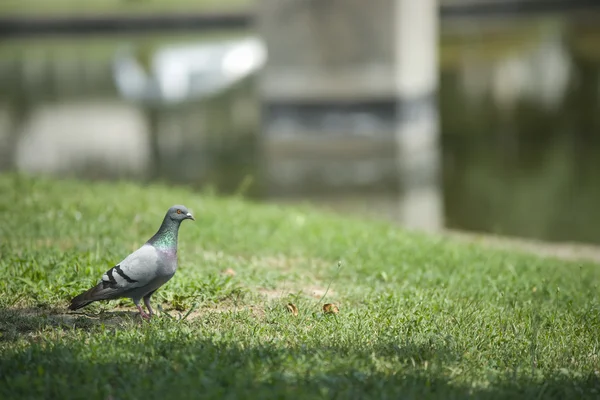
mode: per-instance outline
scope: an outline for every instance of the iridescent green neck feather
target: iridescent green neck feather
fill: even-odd
[[[158,231],[156,233],[147,243],[152,245],[157,248],[161,250],[169,250],[176,251],[177,248],[178,232],[180,224],[180,221],[175,221],[170,218],[166,216]]]

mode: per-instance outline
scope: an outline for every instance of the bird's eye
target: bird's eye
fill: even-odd
[[[179,209],[178,208],[176,212],[178,213],[176,214],[181,214],[181,210]]]

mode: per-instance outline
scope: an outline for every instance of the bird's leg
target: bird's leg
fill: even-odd
[[[151,296],[153,295],[155,291],[153,291],[149,293],[143,298],[144,302],[145,305],[148,311],[150,316],[153,316],[154,314],[153,310],[150,303]]]
[[[146,314],[140,305],[138,305],[136,306],[142,318],[146,319],[150,319],[151,317],[150,315]]]
[[[150,319],[151,317],[147,314],[145,313],[143,309],[139,303],[139,299],[136,301],[134,301],[135,305],[139,312],[141,317],[144,319]]]
[[[150,298],[151,297],[147,296],[143,298],[144,302],[144,303],[149,312],[149,315],[150,317],[154,315],[154,313],[150,303]]]

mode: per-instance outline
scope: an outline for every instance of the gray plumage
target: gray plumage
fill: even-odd
[[[195,219],[185,206],[175,205],[168,210],[159,229],[154,236],[141,247],[105,273],[97,285],[72,299],[69,310],[77,310],[95,301],[123,298],[131,298],[143,318],[150,318],[154,313],[150,304],[150,299],[154,292],[172,278],[177,268],[177,248],[178,232],[181,222],[186,219]],[[148,310],[149,315],[144,312],[140,304],[142,298]]]

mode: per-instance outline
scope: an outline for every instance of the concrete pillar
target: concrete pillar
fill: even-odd
[[[269,59],[261,77],[263,171],[268,195],[275,197],[302,195],[342,196],[379,193],[396,196],[400,203],[398,219],[407,226],[428,229],[438,229],[442,224],[437,174],[439,152],[437,148],[437,114],[435,96],[437,81],[437,5],[435,0],[379,0],[371,2],[363,0],[258,0],[258,29],[266,44]]]
[[[443,208],[443,196],[441,176],[441,152],[439,144],[439,120],[437,102],[438,74],[438,35],[439,17],[437,0],[395,0],[395,39],[395,84],[398,103],[396,136],[398,147],[399,174],[401,185],[400,208],[400,220],[409,227],[433,231],[443,228],[444,221]]]

